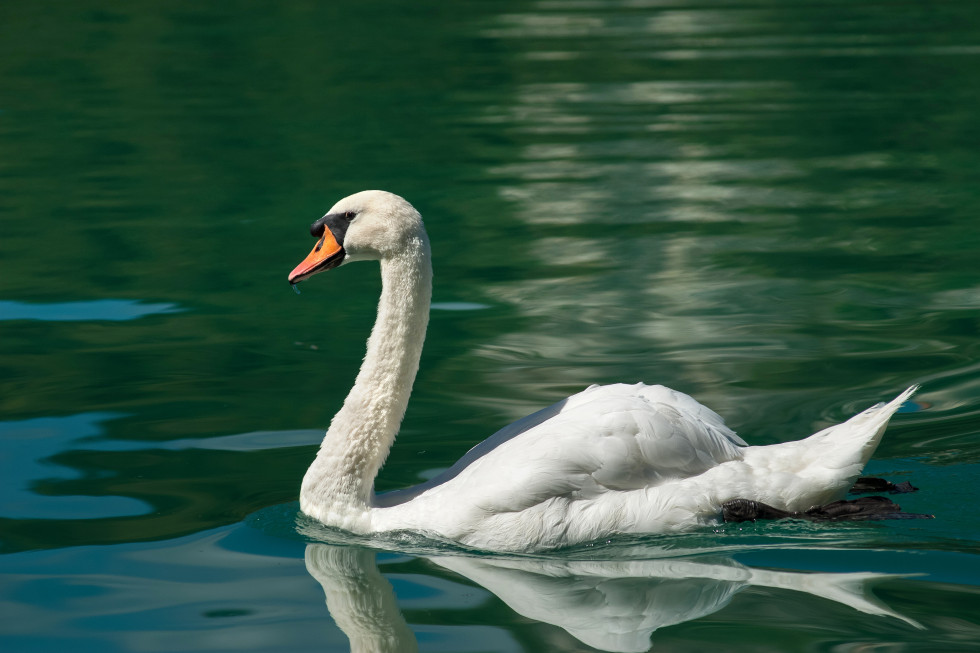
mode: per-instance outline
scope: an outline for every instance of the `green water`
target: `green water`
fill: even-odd
[[[7,2],[0,10],[0,649],[6,651],[345,651],[359,615],[399,651],[415,640],[424,651],[966,651],[980,648],[980,489],[980,121],[980,11],[975,2],[576,1],[361,2],[179,3]],[[711,406],[753,445],[799,438],[920,382],[918,400],[895,417],[869,471],[922,488],[897,500],[910,511],[935,513],[936,520],[842,525],[780,524],[730,525],[684,536],[614,540],[530,561],[465,555],[412,541],[360,543],[297,517],[298,482],[357,371],[379,290],[376,266],[346,266],[289,291],[285,276],[309,251],[308,225],[344,194],[382,187],[408,197],[425,216],[435,256],[434,308],[419,378],[401,434],[376,485],[391,490],[429,478],[498,427],[593,383],[645,381],[673,386]],[[887,575],[862,581],[829,575],[853,572]]]

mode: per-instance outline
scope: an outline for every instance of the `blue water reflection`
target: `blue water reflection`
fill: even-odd
[[[153,510],[145,503],[129,496],[83,496],[75,494],[67,495],[47,489],[53,481],[82,478],[83,472],[59,463],[59,458],[74,450],[87,448],[87,443],[101,435],[104,430],[103,423],[125,416],[117,413],[95,412],[61,417],[45,417],[16,421],[0,422],[0,440],[3,444],[0,454],[0,517],[32,519],[89,519],[147,514]]]
[[[186,310],[173,303],[151,303],[135,300],[101,299],[101,300],[48,303],[34,303],[4,300],[0,300],[0,320],[33,320],[57,322],[96,321],[123,321],[132,320],[152,315],[175,313]]]

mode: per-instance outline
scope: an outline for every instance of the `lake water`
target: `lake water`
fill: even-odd
[[[369,650],[480,651],[964,651],[980,649],[980,127],[980,7],[974,2],[912,3],[572,0],[359,2],[211,3],[12,2],[0,8],[0,650],[6,651],[320,651]],[[935,520],[821,525],[788,522],[722,526],[681,536],[621,538],[536,558],[478,555],[412,541],[364,542],[325,530],[298,514],[299,480],[357,371],[380,287],[375,265],[346,266],[289,291],[286,275],[309,251],[308,225],[341,197],[364,188],[385,188],[407,197],[424,214],[435,252],[435,303],[419,377],[399,439],[376,485],[384,491],[430,478],[498,427],[593,383],[645,381],[676,387],[715,409],[752,445],[798,439],[919,382],[922,391],[895,418],[868,471],[922,488],[897,499],[907,511],[935,513]]]

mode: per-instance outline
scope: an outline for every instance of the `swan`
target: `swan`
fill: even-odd
[[[293,285],[325,270],[363,260],[379,260],[382,285],[377,316],[356,381],[328,429],[316,456],[301,482],[300,511],[326,525],[362,535],[409,531],[487,551],[534,551],[594,541],[621,533],[668,533],[720,522],[726,510],[745,516],[745,506],[797,513],[842,499],[874,451],[892,415],[917,390],[914,385],[894,398],[800,441],[752,447],[728,428],[721,417],[686,394],[659,385],[623,384],[590,387],[506,427],[472,449],[447,471],[418,486],[375,496],[373,482],[390,450],[405,412],[418,367],[428,321],[432,287],[431,248],[419,212],[405,199],[387,191],[363,191],[342,199],[310,227],[317,245],[287,277]]]

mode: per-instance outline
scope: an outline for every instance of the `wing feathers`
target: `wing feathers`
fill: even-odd
[[[472,462],[448,483],[455,493],[471,494],[474,506],[491,513],[525,510],[550,499],[561,497],[571,500],[592,499],[612,490],[623,491],[655,486],[670,480],[695,476],[720,463],[741,458],[740,439],[727,427],[719,416],[683,394],[661,386],[629,385],[594,386],[567,399],[555,414],[507,439]]]

